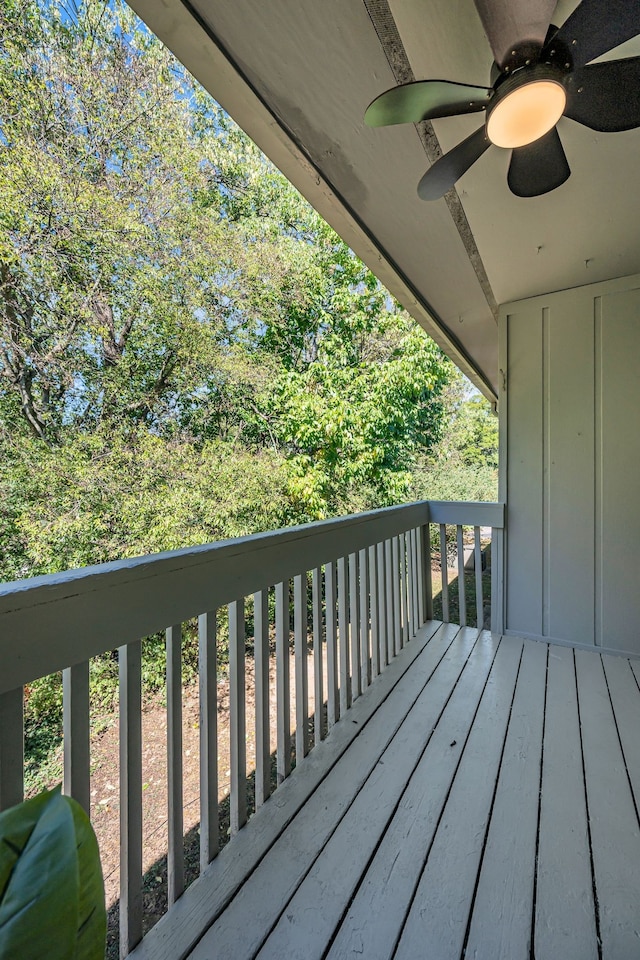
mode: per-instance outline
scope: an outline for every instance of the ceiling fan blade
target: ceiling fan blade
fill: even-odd
[[[551,51],[557,42],[562,42],[571,52],[574,64],[580,67],[640,33],[640,4],[635,0],[583,0],[546,45],[544,51]]]
[[[604,132],[617,132],[640,127],[640,99],[636,92],[640,87],[640,57],[629,58],[587,65],[574,72],[567,84],[567,104],[564,115],[594,130]]]
[[[571,173],[557,129],[555,127],[534,143],[513,150],[508,175],[508,184],[512,193],[519,197],[533,197],[543,195],[558,187],[567,180]]]
[[[433,200],[440,199],[473,164],[486,150],[490,145],[484,125],[436,161],[423,176],[418,186],[418,196],[424,200]]]
[[[516,47],[525,44],[532,45],[542,48],[552,16],[558,0],[475,0],[476,7],[493,52],[496,63],[501,67],[508,61]]]
[[[378,96],[367,108],[364,118],[367,125],[374,127],[413,122],[480,111],[485,108],[493,94],[492,88],[481,87],[440,80],[427,80],[408,83],[390,89]]]

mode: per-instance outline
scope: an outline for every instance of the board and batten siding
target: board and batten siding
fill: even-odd
[[[500,314],[501,374],[500,423],[501,447],[500,499],[507,502],[505,617],[507,632],[598,646],[640,654],[640,275],[590,285],[504,305]]]

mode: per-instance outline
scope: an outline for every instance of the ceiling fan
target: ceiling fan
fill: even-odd
[[[593,64],[589,62],[640,33],[640,0],[583,0],[560,28],[549,24],[558,0],[474,0],[495,59],[488,88],[443,80],[416,81],[395,87],[378,96],[367,109],[364,122],[375,127],[485,111],[485,124],[430,166],[418,185],[418,195],[425,200],[439,200],[491,145],[512,149],[508,178],[509,189],[518,197],[540,196],[562,185],[571,173],[556,125],[563,115],[599,132],[616,132],[640,127],[640,56]]]

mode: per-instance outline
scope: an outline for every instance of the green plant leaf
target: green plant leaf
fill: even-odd
[[[73,960],[101,960],[104,956],[107,922],[102,871],[97,840],[88,816],[81,806],[70,798],[65,798],[69,804],[73,815],[75,831],[79,878],[78,921],[76,949]]]
[[[0,815],[0,960],[42,960],[103,960],[106,932],[106,917],[103,882],[97,841],[88,817],[77,802],[60,794],[59,787],[12,808]]]
[[[45,957],[49,960],[71,960],[74,956],[78,922],[78,874],[74,822],[70,807],[58,791],[52,791],[11,809],[0,815],[0,845],[2,852],[1,876],[9,872],[0,900],[0,960],[38,960]]]

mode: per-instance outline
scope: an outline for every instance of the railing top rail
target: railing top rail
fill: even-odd
[[[450,522],[502,526],[503,504],[447,504],[423,501],[155,555],[124,560],[0,585],[0,693],[156,632],[288,578],[427,522]],[[440,520],[446,507],[464,519]]]

